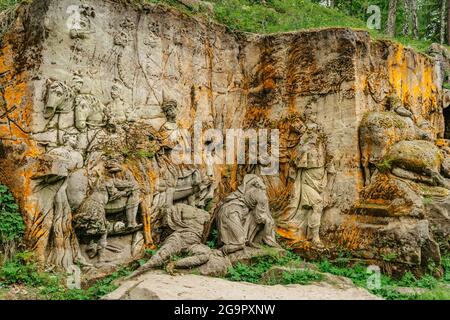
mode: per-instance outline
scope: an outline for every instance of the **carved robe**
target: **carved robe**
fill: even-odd
[[[269,209],[268,200],[265,188],[258,188],[251,185],[256,179],[262,182],[260,178],[255,175],[247,175],[244,179],[244,183],[233,193],[227,197],[219,210],[217,219],[220,243],[226,246],[246,246],[244,245],[256,246],[263,243],[270,246],[278,247],[275,238],[274,222]]]
[[[314,123],[310,123],[307,131],[301,138],[293,158],[293,166],[295,171],[292,175],[294,181],[291,200],[287,208],[287,218],[288,224],[292,227],[297,237],[306,239],[313,232],[318,233],[323,209],[326,205],[324,196],[328,185],[328,173],[333,173],[334,169],[326,163],[328,155],[326,136],[322,132],[320,127]]]
[[[50,151],[46,154],[44,163],[50,164],[51,167],[41,168],[39,176],[33,178],[39,180],[37,187],[36,195],[39,200],[38,206],[42,214],[42,221],[36,221],[32,230],[38,234],[35,245],[37,250],[47,250],[47,254],[41,256],[47,256],[47,264],[52,265],[66,269],[70,267],[79,256],[79,252],[78,243],[72,229],[72,213],[68,195],[68,185],[71,184],[70,179],[77,179],[77,171],[82,169],[83,165],[83,159],[80,153],[69,147],[59,147]],[[37,230],[40,228],[45,231],[44,233]]]

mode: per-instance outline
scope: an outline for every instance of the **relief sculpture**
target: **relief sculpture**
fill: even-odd
[[[43,268],[68,270],[75,265],[92,278],[147,259],[135,275],[163,266],[170,272],[194,269],[202,274],[222,274],[231,266],[268,252],[286,254],[288,248],[306,258],[336,258],[343,251],[351,253],[356,260],[377,263],[391,271],[424,270],[429,262],[440,266],[442,252],[450,249],[450,140],[444,139],[450,114],[442,105],[448,104],[431,58],[382,40],[369,42],[369,35],[362,31],[334,29],[310,32],[262,35],[232,32],[225,27],[183,15],[159,4],[122,1],[35,0],[25,6],[39,18],[15,18],[14,31],[22,24],[27,27],[2,38],[0,73],[0,183],[7,185],[18,200],[26,226],[26,239]],[[390,262],[383,257],[395,256]]]
[[[334,177],[336,173],[328,143],[327,138],[322,129],[317,123],[314,113],[309,107],[305,112],[304,116],[305,120],[303,126],[298,127],[301,135],[299,141],[293,152],[291,168],[293,183],[293,194],[288,209],[288,219],[297,236],[304,239],[312,240],[313,244],[319,247],[323,247],[319,234],[322,216],[324,208],[330,204]]]

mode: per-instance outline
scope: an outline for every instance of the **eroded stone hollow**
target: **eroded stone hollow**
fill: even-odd
[[[176,267],[206,266],[205,273],[214,272],[237,260],[249,246],[278,246],[277,240],[309,257],[331,256],[345,249],[361,260],[381,264],[389,271],[424,268],[431,262],[439,264],[441,252],[449,249],[450,153],[445,126],[441,69],[434,59],[389,41],[372,41],[366,32],[341,28],[268,35],[229,32],[224,26],[204,23],[158,5],[135,6],[119,0],[97,1],[35,0],[8,17],[9,28],[3,33],[0,63],[1,106],[0,115],[0,182],[8,186],[18,200],[27,226],[26,241],[42,263],[68,269],[75,262],[92,269],[125,264],[142,256],[144,249],[162,244],[161,253],[149,263],[156,266],[172,254],[183,252],[189,256]],[[203,133],[210,128],[224,135],[231,129],[269,133],[279,131],[279,146],[269,138],[268,154],[279,160],[279,170],[265,176],[269,162],[243,164],[220,162],[217,142]],[[207,148],[198,163],[176,164],[171,157],[178,147],[193,144]],[[202,243],[217,228],[219,250],[211,250]]]

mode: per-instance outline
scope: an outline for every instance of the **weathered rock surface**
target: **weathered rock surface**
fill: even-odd
[[[372,41],[367,32],[340,28],[265,35],[231,32],[221,25],[207,24],[165,7],[151,4],[139,6],[120,0],[36,0],[19,8],[2,37],[0,62],[0,182],[7,185],[18,200],[27,225],[26,238],[29,249],[35,252],[40,262],[66,269],[78,263],[89,269],[125,264],[142,256],[145,248],[153,248],[173,233],[163,212],[165,206],[182,203],[204,209],[211,203],[211,217],[217,204],[239,188],[248,174],[261,175],[268,204],[263,211],[273,217],[260,217],[255,225],[260,228],[275,222],[278,235],[289,245],[308,251],[317,249],[318,256],[344,248],[363,260],[390,268],[396,264],[409,268],[425,268],[430,261],[439,263],[442,249],[448,250],[449,216],[448,155],[445,151],[446,117],[443,106],[442,63],[429,57],[389,41]],[[190,140],[205,147],[212,143],[201,134],[190,137],[199,122],[202,129],[217,129],[221,134],[231,129],[279,131],[279,170],[273,175],[263,175],[267,158],[248,164],[226,163],[211,165],[211,154],[202,155],[209,161],[179,166],[168,160],[175,147]],[[421,172],[410,172],[408,164],[381,172],[382,160],[395,144],[412,144],[422,139],[444,150],[441,168],[434,164]],[[246,204],[237,211],[254,214],[254,205]],[[227,221],[242,229],[241,221],[229,216]],[[202,5],[201,1],[185,1],[187,5]],[[401,158],[401,163],[414,163],[412,159]],[[172,134],[186,128],[175,140]],[[192,247],[179,249],[193,253]],[[275,140],[265,144],[276,147]]]
[[[168,300],[284,300],[380,300],[380,298],[375,296],[360,288],[353,286],[344,288],[326,283],[321,283],[302,286],[303,285],[281,285],[269,286],[238,282],[232,282],[224,279],[207,277],[195,275],[188,275],[172,276],[160,271],[154,271],[141,276],[131,281],[123,283],[117,290],[103,298],[105,300],[126,300],[130,299],[141,300],[151,300],[155,299]]]

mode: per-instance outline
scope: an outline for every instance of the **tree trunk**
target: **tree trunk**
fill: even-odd
[[[409,0],[411,12],[412,26],[412,34],[414,38],[415,39],[419,39],[419,24],[418,15],[417,13],[418,9],[417,0]]]
[[[441,8],[440,27],[440,43],[443,44],[445,40],[446,24],[446,10],[447,10],[446,6],[446,2],[449,1],[450,3],[450,0],[441,0]]]
[[[397,4],[397,0],[389,0],[389,8],[387,24],[386,33],[390,36],[395,36],[396,18]]]
[[[447,44],[450,45],[450,0],[447,0]]]
[[[410,1],[411,0],[405,0],[403,1],[404,11],[404,21],[403,28],[402,32],[405,37],[409,36],[409,28],[411,20],[411,13],[410,8],[411,10]]]

